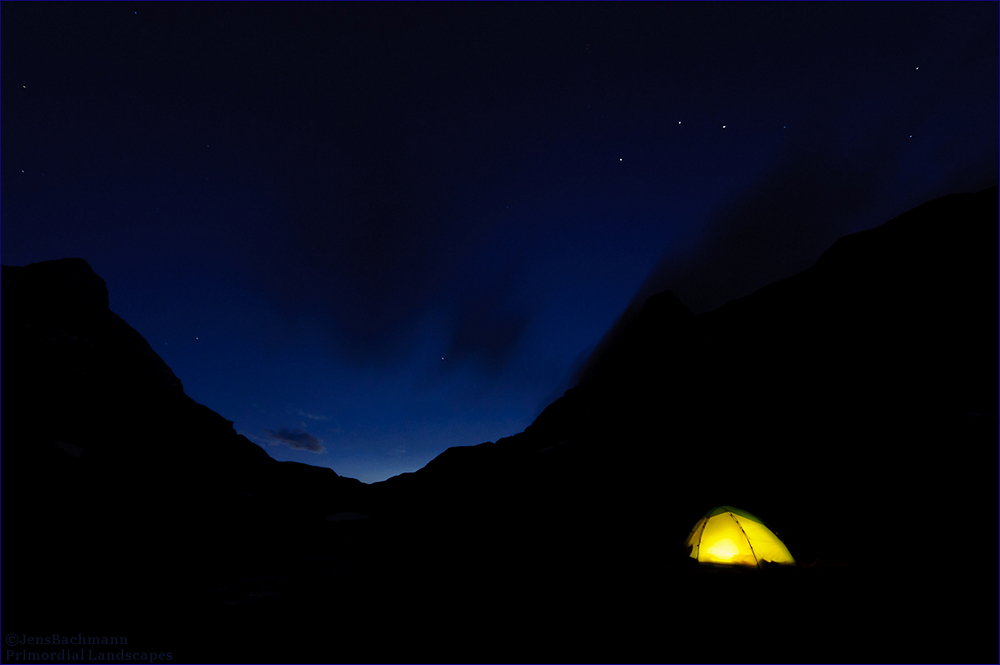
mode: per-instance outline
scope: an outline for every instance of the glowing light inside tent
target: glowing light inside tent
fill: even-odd
[[[723,560],[729,560],[739,553],[739,548],[731,539],[725,538],[708,547],[705,551]]]

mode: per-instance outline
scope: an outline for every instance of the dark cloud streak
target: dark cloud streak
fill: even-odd
[[[511,266],[504,275],[487,286],[468,293],[457,306],[452,323],[452,334],[446,356],[453,364],[457,361],[475,363],[481,369],[495,375],[505,369],[519,342],[533,319],[534,313],[518,290],[517,281],[520,270]]]
[[[325,453],[326,451],[322,441],[318,438],[300,429],[290,429],[283,426],[276,431],[267,429],[263,431],[267,434],[270,445],[286,445],[294,449],[310,451],[316,453]]]

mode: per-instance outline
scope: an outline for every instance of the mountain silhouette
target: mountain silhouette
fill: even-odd
[[[587,511],[619,513],[624,507],[640,521],[677,522],[664,533],[677,533],[701,505],[739,499],[785,526],[809,556],[851,562],[858,550],[845,535],[880,529],[869,520],[859,523],[857,513],[902,500],[943,522],[961,520],[952,490],[973,491],[965,481],[950,480],[976,472],[969,464],[983,450],[959,450],[968,437],[996,426],[997,385],[993,364],[997,326],[993,312],[997,189],[973,195],[961,194],[932,201],[875,229],[841,238],[809,269],[706,314],[694,316],[668,291],[648,298],[639,315],[612,333],[588,364],[581,383],[547,408],[524,433],[490,444],[447,451],[417,473],[392,479],[382,485],[404,487],[413,511],[423,491],[431,504],[449,503],[454,491],[504,513],[510,501],[553,507],[552,495],[574,496],[580,503],[601,496]],[[510,493],[514,480],[525,485]]]
[[[935,199],[876,228],[842,237],[809,269],[696,317],[669,291],[654,295],[607,333],[574,387],[544,410],[526,431],[492,443],[450,448],[418,471],[368,485],[324,469],[277,461],[233,430],[232,423],[186,396],[180,381],[139,334],[109,309],[107,286],[81,258],[2,268],[4,633],[124,632],[154,651],[174,649],[179,660],[262,662],[403,661],[974,662],[993,658],[996,608],[982,604],[995,587],[995,561],[970,543],[995,536],[981,525],[997,492],[996,255],[998,189]],[[707,509],[727,503],[765,517],[803,566],[747,575],[698,569],[680,548],[688,531]],[[732,628],[760,638],[752,644],[718,637]]]

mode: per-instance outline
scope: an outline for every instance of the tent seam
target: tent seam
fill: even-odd
[[[729,512],[730,517],[734,520],[739,528],[751,550],[751,552],[755,560],[755,564],[759,569],[760,565],[760,558],[756,554],[755,550],[753,546],[750,538],[743,529],[742,526],[734,513]]]

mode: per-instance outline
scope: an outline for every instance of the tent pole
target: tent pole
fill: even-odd
[[[757,556],[750,539],[742,528],[742,526],[734,513],[728,513],[732,519],[736,522],[747,543],[751,550],[752,555],[754,556],[756,566],[760,569],[760,561],[758,556]]]

